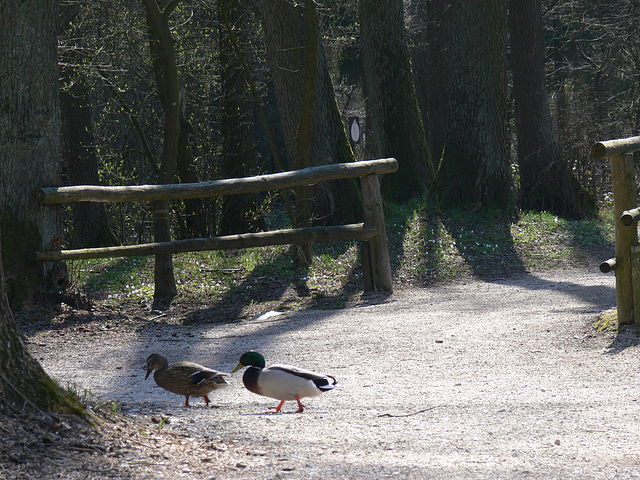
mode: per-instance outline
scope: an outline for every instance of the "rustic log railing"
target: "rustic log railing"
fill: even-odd
[[[378,175],[395,172],[399,168],[395,158],[381,159],[328,165],[259,176],[211,181],[198,183],[126,186],[93,186],[89,185],[39,188],[33,191],[33,198],[38,202],[45,205],[76,202],[123,202],[185,199],[258,192],[314,184],[322,181],[360,177],[364,210],[364,223],[335,226],[298,228],[265,232],[150,243],[137,245],[69,250],[60,250],[36,252],[37,259],[43,261],[122,257],[181,253],[193,251],[223,250],[316,242],[347,240],[365,240],[361,250],[364,285],[365,290],[392,291],[392,282],[385,223]]]
[[[615,270],[616,280],[616,297],[618,320],[620,324],[627,324],[634,323],[640,326],[640,247],[638,243],[637,222],[640,218],[640,211],[637,207],[637,194],[632,153],[640,150],[640,136],[606,141],[594,144],[591,149],[592,158],[599,159],[610,158],[614,201],[615,241],[615,258],[609,259],[600,264],[600,270],[605,273]]]

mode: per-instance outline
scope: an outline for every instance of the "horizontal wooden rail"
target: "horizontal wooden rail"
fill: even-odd
[[[600,159],[612,157],[633,152],[640,151],[640,136],[611,140],[595,143],[591,148],[591,156],[596,159]]]
[[[640,208],[636,208],[624,211],[621,216],[621,221],[624,226],[631,226],[634,222],[638,222],[640,219]]]
[[[599,268],[602,273],[608,273],[616,269],[617,263],[615,258],[613,258],[605,261],[601,263]]]
[[[182,253],[193,251],[224,250],[313,242],[319,242],[345,240],[363,240],[370,239],[376,236],[378,228],[362,223],[339,226],[321,227],[311,227],[232,235],[218,237],[200,238],[126,246],[92,248],[71,250],[36,252],[37,259],[43,261],[60,261],[96,258],[107,258]]]
[[[38,203],[51,204],[77,202],[121,202],[167,200],[200,198],[234,194],[250,193],[308,185],[323,181],[366,176],[372,174],[385,174],[397,171],[398,164],[395,158],[333,164],[290,171],[251,177],[227,179],[196,183],[128,186],[95,186],[87,185],[39,188],[33,191],[33,197]]]

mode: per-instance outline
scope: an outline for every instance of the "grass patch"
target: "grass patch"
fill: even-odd
[[[425,286],[433,283],[471,279],[489,280],[535,270],[576,267],[597,269],[599,263],[614,253],[614,230],[611,210],[605,210],[595,219],[578,221],[563,219],[547,213],[524,212],[516,219],[498,211],[481,213],[461,210],[437,211],[416,202],[408,205],[385,205],[387,230],[394,283],[400,288],[408,286]],[[179,294],[173,304],[198,304],[201,308],[226,309],[236,316],[254,310],[300,308],[340,308],[361,295],[363,286],[358,242],[334,242],[314,245],[313,263],[307,269],[294,265],[289,245],[231,251],[198,252],[174,255],[174,271]],[[75,286],[88,294],[94,303],[120,309],[148,306],[153,298],[153,257],[120,259],[73,261],[70,268]]]

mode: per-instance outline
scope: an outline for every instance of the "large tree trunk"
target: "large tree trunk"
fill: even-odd
[[[305,8],[303,4],[294,4],[286,0],[266,0],[261,3],[269,67],[272,75],[287,154],[294,167],[299,168],[295,163],[298,158],[298,135],[303,108],[305,72],[309,73],[305,60],[308,46],[318,42],[315,91],[313,101],[313,119],[310,166],[354,161],[354,157],[339,113],[327,64],[320,38],[308,39],[305,23]],[[312,216],[322,219],[329,217],[332,223],[357,220],[363,216],[358,188],[355,182],[345,180],[311,188]]]
[[[84,417],[85,413],[77,400],[67,392],[60,388],[46,373],[39,364],[28,352],[19,335],[17,327],[11,312],[6,294],[6,288],[2,263],[0,258],[0,402],[5,402],[21,409],[28,405],[34,405],[38,408],[61,413],[76,413]]]
[[[382,182],[382,191],[387,198],[401,201],[424,196],[433,178],[434,174],[417,100],[411,68],[405,30],[402,0],[360,0],[360,17],[361,43],[363,59],[367,117],[367,124],[372,126],[366,142],[373,142],[375,157],[394,157],[398,160],[399,168],[397,172],[384,178]]]
[[[149,42],[158,92],[164,109],[164,125],[162,159],[158,183],[163,184],[173,183],[175,179],[177,156],[180,131],[179,90],[177,65],[175,56],[174,43],[169,26],[169,17],[179,2],[172,2],[161,12],[155,0],[143,0],[147,15],[147,23],[149,30]],[[155,257],[154,278],[155,282],[154,303],[158,306],[167,305],[177,293],[173,269],[172,258],[170,254],[160,254]],[[154,241],[163,242],[171,240],[170,216],[170,201],[154,201],[153,205],[154,217]]]
[[[221,25],[220,36],[221,91],[222,95],[222,140],[223,144],[221,173],[223,178],[245,177],[259,174],[253,124],[252,99],[246,73],[243,69],[242,61],[234,52],[234,42],[246,53],[250,47],[245,22],[248,14],[247,7],[238,0],[219,0],[218,5]],[[255,194],[228,195],[223,197],[219,234],[224,235],[259,231],[265,228],[264,221],[258,205],[259,195]]]
[[[432,151],[442,159],[434,187],[434,194],[442,207],[488,207],[513,208],[508,136],[506,47],[507,43],[507,0],[495,0],[479,2],[431,0],[429,15],[433,22],[429,35],[433,41],[430,50],[430,72],[437,72],[438,80],[429,91],[429,117],[433,119]]]
[[[84,72],[78,67],[82,61],[81,49],[72,44],[76,41],[68,38],[61,69],[61,84],[60,97],[61,107],[63,159],[66,163],[66,174],[70,185],[99,185],[98,162],[93,135],[93,124],[91,111],[89,90]],[[109,246],[118,245],[118,241],[109,224],[104,204],[100,203],[85,202],[72,204],[73,226],[70,242],[72,248]],[[66,3],[62,5],[61,20],[61,30],[70,33],[73,38],[77,38],[74,34],[83,35],[74,29],[80,7],[79,3]]]
[[[33,297],[44,285],[43,266],[33,260],[35,251],[61,234],[55,209],[45,208],[29,199],[34,187],[59,185],[60,122],[58,96],[57,59],[57,2],[36,0],[24,1],[8,0],[2,3],[0,54],[0,163],[0,212],[2,212],[0,272],[0,399],[21,408],[30,403],[42,409],[68,412],[83,413],[77,401],[58,387],[28,353],[18,335],[17,328],[10,310],[3,268],[3,259],[10,265],[10,291],[15,300]]]
[[[57,208],[41,206],[31,200],[31,192],[37,187],[60,186],[60,108],[58,98],[57,39],[57,2],[7,0],[3,3],[0,25],[1,38],[0,45],[0,166],[0,208],[3,247],[2,254],[7,274],[7,293],[13,306],[19,306],[34,299],[46,290],[63,288],[67,282],[66,265],[61,263],[43,265],[35,260],[34,251],[44,248],[57,248],[63,239]]]
[[[517,135],[517,150],[520,178],[520,190],[519,207],[525,210],[550,211],[558,215],[579,218],[592,214],[596,208],[595,200],[581,185],[559,153],[558,144],[554,130],[545,85],[545,51],[543,31],[541,0],[511,0],[510,11],[511,50]]]

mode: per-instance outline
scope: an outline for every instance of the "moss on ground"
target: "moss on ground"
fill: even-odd
[[[618,331],[619,326],[618,321],[617,308],[613,308],[600,313],[596,317],[596,319],[593,324],[593,327],[596,331],[601,332],[609,331],[613,332]]]

